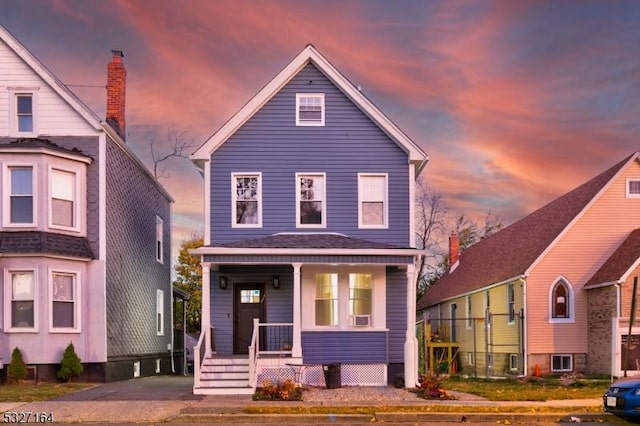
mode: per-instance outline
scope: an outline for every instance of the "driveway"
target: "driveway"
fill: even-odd
[[[201,400],[202,396],[192,394],[193,380],[193,376],[170,376],[153,376],[108,383],[98,385],[92,388],[79,391],[59,397],[54,401],[160,401]]]

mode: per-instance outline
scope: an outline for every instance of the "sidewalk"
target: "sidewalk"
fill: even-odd
[[[122,382],[105,384],[64,396],[56,400],[30,403],[0,403],[0,411],[43,413],[52,413],[54,422],[69,423],[92,422],[106,423],[175,422],[181,423],[202,422],[223,424],[232,423],[294,423],[298,424],[352,422],[368,423],[374,421],[397,422],[450,421],[461,422],[463,415],[468,422],[485,421],[494,422],[508,420],[511,424],[519,423],[534,424],[540,422],[554,422],[563,416],[574,415],[584,420],[611,419],[609,414],[602,413],[582,414],[586,410],[592,410],[602,407],[602,399],[549,401],[543,402],[488,401],[472,395],[456,394],[457,400],[428,401],[417,398],[413,393],[401,389],[387,388],[346,388],[334,389],[312,388],[305,393],[305,401],[295,402],[252,401],[251,396],[195,396],[191,394],[191,379],[183,377],[150,377]],[[323,414],[247,414],[266,408],[290,412],[297,408],[319,407]],[[455,407],[490,407],[500,410],[508,409],[521,412],[500,413],[446,412]],[[360,414],[331,414],[331,408],[331,407],[361,407]],[[536,413],[537,407],[556,407],[553,413]],[[411,412],[428,405],[437,407],[427,412]]]

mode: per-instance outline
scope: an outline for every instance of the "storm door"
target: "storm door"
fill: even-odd
[[[253,318],[259,318],[260,322],[264,322],[265,308],[265,300],[264,285],[260,284],[240,284],[235,286],[234,303],[234,354],[248,354],[248,347],[250,346],[253,333]]]

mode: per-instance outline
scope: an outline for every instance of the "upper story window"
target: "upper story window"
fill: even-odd
[[[387,180],[388,178],[386,174],[374,174],[358,173],[358,200],[359,227],[364,228],[388,228],[388,193]]]
[[[37,133],[37,96],[36,89],[10,89],[10,122],[11,136],[35,136]]]
[[[336,326],[338,323],[338,275],[334,273],[318,273],[315,277],[316,284],[315,307],[315,326]]]
[[[325,227],[326,223],[325,180],[325,173],[317,174],[302,174],[298,173],[296,177],[297,209],[297,227]]]
[[[35,190],[35,171],[33,165],[5,165],[3,174],[5,183],[3,191],[5,195],[3,198],[4,210],[3,214],[4,220],[3,226],[35,226],[35,220],[34,196]]]
[[[325,126],[325,110],[324,93],[298,93],[296,96],[296,126]]]
[[[626,181],[626,197],[629,198],[640,198],[640,178],[628,178]]]
[[[35,270],[23,270],[9,271],[5,270],[5,301],[5,331],[32,331],[36,329],[36,312],[35,305],[36,299]]]
[[[163,263],[163,219],[156,215],[156,242],[155,246],[156,252],[156,260],[161,263]]]
[[[467,295],[466,298],[466,328],[470,330],[473,326],[472,309],[472,299],[471,295]]]
[[[514,323],[515,319],[515,288],[513,283],[509,283],[507,286],[507,292],[508,314],[508,323]]]
[[[156,331],[158,336],[164,335],[164,292],[161,290],[157,290],[157,295],[156,318]]]
[[[565,278],[560,278],[550,287],[549,300],[549,312],[550,322],[574,322],[574,304],[572,287]]]
[[[76,211],[76,193],[76,173],[57,169],[51,169],[50,176],[51,191],[50,210],[50,225],[54,227],[74,228],[77,226]]]
[[[262,204],[261,173],[245,173],[247,174],[234,173],[232,176],[232,227],[260,227],[262,224]]]

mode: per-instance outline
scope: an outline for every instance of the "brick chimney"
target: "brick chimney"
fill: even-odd
[[[119,50],[112,50],[112,59],[107,68],[108,68],[106,120],[118,133],[124,139],[125,137],[125,103],[126,81],[126,70],[123,63],[123,52]]]
[[[457,265],[459,259],[460,251],[460,245],[459,236],[453,230],[449,238],[449,272],[453,271]]]

